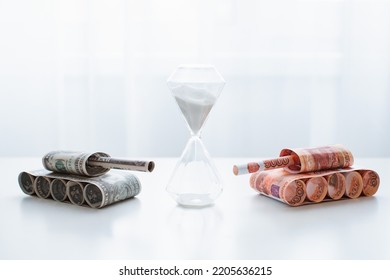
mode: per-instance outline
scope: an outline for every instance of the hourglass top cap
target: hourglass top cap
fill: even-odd
[[[179,65],[176,69],[167,80],[168,83],[172,82],[173,83],[206,83],[225,84],[225,81],[221,75],[218,71],[213,65],[201,64],[182,64],[184,65]]]

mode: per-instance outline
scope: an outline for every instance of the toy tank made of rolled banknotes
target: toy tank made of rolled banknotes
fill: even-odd
[[[250,186],[254,189],[262,194],[280,201],[292,206],[351,198],[356,198],[362,196],[371,196],[375,194],[379,187],[380,180],[379,175],[374,171],[369,169],[351,168],[354,161],[352,153],[347,149],[340,145],[313,148],[287,149],[282,150],[279,158],[257,162],[252,162],[242,165],[237,165],[233,167],[233,172],[237,175],[253,173],[250,178]]]
[[[28,172],[21,172],[18,178],[19,184],[23,192],[30,195],[35,195],[41,198],[49,198],[63,202],[69,202],[76,205],[87,205],[93,208],[101,208],[119,201],[125,200],[133,197],[139,194],[141,190],[141,184],[138,177],[128,172],[118,171],[112,171],[108,172],[111,168],[150,172],[154,169],[154,162],[150,161],[134,161],[111,158],[108,154],[100,152],[92,153],[85,153],[65,151],[55,151],[47,154],[42,158],[43,166],[48,170],[40,170]]]

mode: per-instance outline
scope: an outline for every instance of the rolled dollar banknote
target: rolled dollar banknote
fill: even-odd
[[[103,153],[85,153],[65,151],[54,151],[46,154],[42,159],[43,166],[48,170],[61,173],[80,175],[92,177],[93,176],[99,176],[104,174],[111,169],[98,166],[90,166],[87,160],[100,157],[107,157],[110,155]]]
[[[345,169],[331,170],[294,174],[288,172],[282,169],[278,169],[260,172],[252,174],[250,178],[250,186],[262,194],[280,201],[292,206],[297,206],[306,204],[317,203],[323,201],[332,201],[341,199],[356,198],[363,195],[368,196],[372,195],[378,190],[379,184],[379,176],[374,170],[346,168]],[[366,193],[362,192],[366,189]]]
[[[55,151],[47,153],[42,159],[43,165],[47,170],[62,173],[80,175],[92,177],[95,176],[99,176],[106,173],[111,169],[133,170],[134,171],[152,172],[155,165],[153,161],[138,161],[122,159],[111,158],[108,154],[100,152],[92,153],[86,153],[67,151]]]
[[[60,201],[64,201],[67,197],[67,192],[66,181],[62,179],[57,179],[59,178],[52,180],[50,186],[50,192],[53,199],[62,202]]]
[[[35,177],[30,174],[26,172],[21,172],[18,177],[18,181],[21,188],[23,192],[29,195],[33,195],[35,193],[34,188],[34,183]]]
[[[72,181],[68,181],[66,184],[67,191],[67,195],[72,203],[76,205],[81,205],[83,204],[85,200],[84,195],[84,184],[80,183],[82,182]]]
[[[58,201],[69,202],[78,205],[88,205],[93,208],[101,208],[114,203],[131,198],[139,194],[141,190],[141,184],[138,178],[134,175],[128,172],[120,171],[113,171],[98,177],[85,177],[76,175],[55,173],[45,170],[38,170],[27,172],[21,172],[18,179],[20,187],[24,193],[31,195],[36,195],[42,198],[52,198]],[[65,195],[64,192],[64,184],[65,186]]]
[[[239,175],[274,169],[283,168],[291,173],[300,173],[348,167],[352,166],[354,161],[352,153],[347,149],[341,145],[330,145],[332,146],[327,146],[311,148],[283,149],[280,153],[280,157],[278,158],[265,160],[257,162],[251,162],[244,164],[233,166],[233,172],[235,175]]]
[[[48,198],[50,195],[50,189],[51,179],[47,177],[43,176],[37,176],[34,181],[34,190],[37,196],[41,198]]]

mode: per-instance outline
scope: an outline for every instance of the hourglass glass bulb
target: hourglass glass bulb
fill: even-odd
[[[179,66],[176,70],[170,77],[167,82],[170,89],[187,123],[192,134],[199,135],[202,128],[209,114],[220,94],[224,86],[225,82],[221,76],[213,66],[205,65],[189,65],[187,66]]]
[[[192,136],[189,140],[175,168],[167,187],[168,192],[179,204],[189,206],[203,206],[212,204],[222,191],[222,186],[219,174],[200,138],[200,134],[206,120],[218,97],[224,86],[225,82],[221,76],[213,66],[203,65],[191,65],[189,66],[180,66],[176,70],[170,77],[167,82],[170,89],[184,117],[191,132]]]

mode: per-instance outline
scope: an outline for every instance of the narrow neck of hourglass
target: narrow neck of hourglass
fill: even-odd
[[[201,138],[201,130],[200,130],[196,132],[194,132],[190,130],[191,138],[196,137],[197,138]]]

